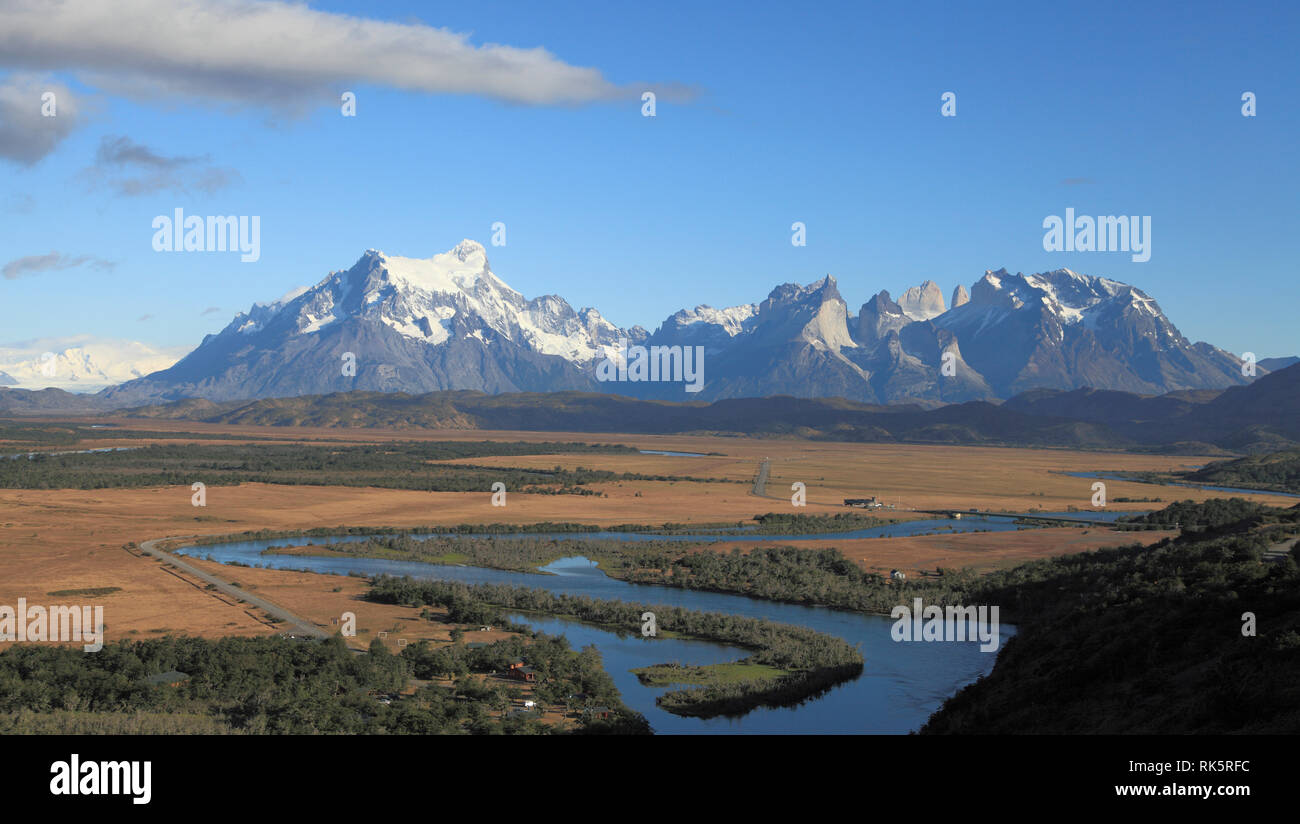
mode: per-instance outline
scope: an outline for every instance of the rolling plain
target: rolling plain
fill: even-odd
[[[282,631],[267,617],[128,547],[152,538],[225,535],[252,530],[297,530],[327,527],[407,527],[462,524],[568,522],[591,524],[740,524],[768,512],[831,515],[847,511],[843,499],[878,496],[891,508],[869,511],[878,518],[920,518],[915,509],[1066,512],[1091,510],[1092,481],[1061,473],[1097,471],[1174,471],[1205,463],[1212,458],[1038,449],[832,443],[780,439],[462,430],[353,430],[243,426],[96,418],[92,423],[103,428],[76,448],[136,447],[152,443],[295,443],[353,445],[427,440],[625,444],[640,450],[693,453],[698,456],[590,453],[500,456],[460,459],[477,467],[584,468],[702,480],[617,480],[587,484],[598,495],[507,493],[506,507],[492,506],[491,492],[442,492],[366,487],[253,483],[208,487],[205,507],[192,506],[190,486],[87,489],[0,489],[0,604],[55,598],[89,590],[106,607],[107,640],[181,634],[210,636],[267,634]],[[1099,527],[1050,527],[1009,533],[985,532],[844,540],[813,536],[782,542],[805,549],[832,546],[869,571],[920,573],[939,567],[987,571],[1036,558],[1165,537],[1169,532],[1119,533]],[[413,609],[360,601],[361,579],[252,568],[234,569],[200,561],[208,569],[329,629],[342,611],[356,611],[361,645],[382,630],[393,638],[447,640],[448,627],[419,621]],[[1201,500],[1227,493],[1109,480],[1107,511],[1157,509],[1165,504],[1117,499]],[[753,481],[762,462],[771,461],[764,497],[753,495]],[[797,511],[791,504],[791,484],[806,484],[807,506]],[[131,432],[169,432],[166,440],[124,436]],[[728,551],[751,543],[717,543],[700,551]],[[1259,501],[1290,506],[1294,499],[1259,495]],[[27,451],[27,446],[0,443],[0,453]]]

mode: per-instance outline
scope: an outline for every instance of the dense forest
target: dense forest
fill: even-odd
[[[1213,462],[1199,469],[1183,475],[1187,480],[1214,485],[1264,489],[1292,493],[1300,493],[1300,450],[1288,450],[1266,454],[1249,456],[1230,460]]]
[[[1248,518],[1262,514],[1283,512],[1252,501],[1236,497],[1225,499],[1209,499],[1201,503],[1190,500],[1173,502],[1163,509],[1132,518],[1133,522],[1166,527],[1177,527],[1191,531],[1196,530],[1214,529],[1229,524],[1234,524]]]
[[[1270,509],[1238,500],[1179,503],[1149,517],[1208,525],[1152,546],[1105,549],[1032,562],[990,576],[981,583],[980,599],[997,604],[1017,623],[1017,635],[1005,645],[991,674],[958,692],[926,723],[922,733],[1154,733],[1300,732],[1300,568],[1295,549],[1275,560],[1264,556],[1264,550],[1300,533],[1300,508]]]
[[[761,534],[808,534],[851,531],[872,528],[892,523],[897,519],[882,518],[855,513],[839,513],[832,515],[814,515],[783,513],[768,513],[754,516],[757,525],[757,532]]]
[[[72,647],[28,645],[12,647],[0,654],[0,733],[68,732],[119,733],[385,734],[492,733],[551,733],[555,729],[530,718],[500,716],[510,702],[512,688],[469,676],[498,668],[505,659],[521,655],[547,673],[551,690],[582,692],[612,710],[610,719],[579,721],[579,732],[648,733],[645,718],[624,707],[596,649],[571,650],[565,640],[538,634],[533,644],[512,638],[466,654],[462,663],[446,671],[456,679],[450,687],[430,683],[408,696],[397,696],[411,675],[427,671],[419,646],[396,656],[376,641],[364,655],[349,651],[338,636],[321,642],[271,638],[171,638],[110,644],[92,656]],[[147,684],[148,676],[175,670],[189,676],[179,687]]]
[[[223,441],[229,440],[248,441],[282,441],[283,438],[272,435],[261,435],[218,433],[205,433],[199,436],[193,432],[156,430],[126,429],[109,425],[42,423],[26,420],[0,420],[0,455],[18,451],[9,447],[80,446],[84,448],[98,447],[105,440],[183,440],[192,441],[196,439]]]
[[[363,486],[430,491],[488,491],[494,482],[503,482],[509,491],[596,494],[582,487],[595,482],[629,480],[729,482],[723,480],[634,474],[580,468],[535,469],[435,463],[439,461],[482,457],[588,453],[637,454],[632,447],[571,443],[435,442],[406,442],[377,445],[339,446],[289,444],[227,445],[171,444],[95,453],[43,454],[0,461],[0,487],[29,489],[188,486],[198,481],[213,486],[255,482],[315,486]]]
[[[469,622],[501,621],[505,611],[516,610],[573,618],[627,632],[640,629],[642,613],[653,611],[659,631],[740,646],[755,651],[742,661],[791,672],[776,678],[764,678],[669,692],[659,697],[656,702],[673,713],[702,716],[738,715],[760,706],[781,706],[800,703],[829,687],[860,674],[864,663],[859,650],[840,639],[808,629],[759,619],[716,613],[706,613],[669,606],[640,604],[550,593],[546,590],[487,584],[471,586],[454,582],[385,577],[376,578],[367,597],[378,602],[408,605],[439,605],[447,608],[450,620]]]

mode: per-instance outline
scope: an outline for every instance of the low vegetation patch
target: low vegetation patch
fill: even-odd
[[[192,484],[197,481],[212,486],[257,483],[316,486],[359,486],[430,491],[487,491],[498,481],[512,491],[542,493],[597,494],[584,486],[600,481],[667,481],[734,482],[728,480],[622,473],[578,467],[545,469],[478,466],[437,462],[464,458],[561,454],[639,454],[628,446],[578,443],[472,442],[425,442],[421,441],[354,446],[290,444],[158,444],[118,451],[58,454],[51,453],[0,461],[0,488],[49,489],[133,488]]]
[[[108,587],[88,588],[59,590],[45,593],[47,596],[60,597],[99,597],[121,591],[120,587],[112,586]]]
[[[772,680],[793,674],[789,671],[761,664],[731,662],[711,665],[683,665],[679,663],[659,664],[632,670],[641,683],[649,686],[692,685],[702,685],[709,686],[749,681]]]

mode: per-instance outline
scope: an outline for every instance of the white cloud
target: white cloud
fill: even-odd
[[[520,104],[559,105],[636,98],[648,87],[669,98],[689,96],[690,91],[676,86],[619,86],[606,79],[598,69],[570,65],[544,49],[470,43],[470,35],[416,23],[396,23],[320,11],[295,3],[240,0],[99,0],[0,0],[0,65],[24,69],[69,70],[110,91],[146,97],[169,96],[239,104],[306,106],[338,96],[354,84],[373,84],[427,93],[472,94]]]

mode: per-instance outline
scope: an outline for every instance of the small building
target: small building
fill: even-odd
[[[537,719],[540,715],[539,711],[533,709],[513,708],[506,713],[506,719]]]
[[[879,500],[877,496],[873,496],[866,498],[848,499],[844,499],[844,506],[863,508],[881,508],[885,505]]]
[[[901,571],[897,569],[893,569],[890,573],[890,579],[896,581],[902,581],[906,579],[906,575]]]
[[[513,666],[504,673],[506,677],[526,682],[537,682],[537,675],[535,669],[529,666]]]
[[[180,671],[172,670],[144,678],[143,683],[153,686],[158,686],[179,687],[189,682],[190,676]]]

